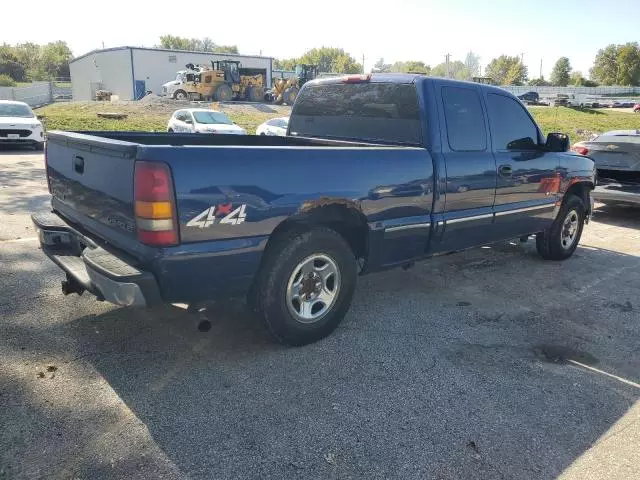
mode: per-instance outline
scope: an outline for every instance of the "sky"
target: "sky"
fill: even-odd
[[[530,78],[539,77],[541,60],[543,75],[548,78],[554,63],[561,56],[568,56],[573,68],[587,75],[597,51],[609,44],[640,41],[640,0],[611,0],[616,9],[609,15],[603,14],[607,2],[591,0],[538,0],[527,3],[516,0],[432,0],[354,1],[340,0],[302,1],[285,4],[260,0],[238,0],[228,3],[228,19],[223,19],[225,9],[215,7],[221,0],[206,2],[164,2],[133,2],[125,0],[108,0],[102,3],[68,0],[62,4],[43,0],[30,0],[28,13],[19,1],[5,0],[1,10],[0,43],[67,41],[75,56],[103,47],[134,46],[155,46],[160,35],[168,34],[191,37],[209,37],[218,44],[237,44],[241,53],[287,58],[300,56],[308,49],[319,46],[341,47],[361,62],[364,55],[366,71],[381,57],[388,63],[403,60],[421,60],[432,66],[442,62],[448,52],[453,60],[463,60],[469,50],[480,55],[483,69],[490,60],[502,54],[523,56]]]

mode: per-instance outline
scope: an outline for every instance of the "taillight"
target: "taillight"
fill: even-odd
[[[371,74],[363,74],[359,75],[346,75],[342,77],[342,82],[345,83],[357,83],[366,82],[370,81],[371,78]]]
[[[573,151],[581,155],[587,155],[589,151],[589,149],[583,146],[582,146],[577,145],[572,147],[572,151]]]
[[[168,165],[158,162],[138,161],[135,165],[134,197],[135,201],[135,211],[138,239],[145,244],[155,246],[169,246],[178,244],[178,227],[172,178]]]
[[[51,181],[49,176],[48,165],[48,157],[47,153],[48,147],[48,143],[45,143],[44,161],[45,165],[45,175],[47,180],[48,190],[50,194],[52,194]]]

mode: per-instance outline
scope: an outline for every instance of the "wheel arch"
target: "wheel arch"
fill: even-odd
[[[583,202],[587,211],[587,218],[592,214],[591,210],[590,193],[594,188],[594,184],[589,180],[585,180],[576,178],[571,182],[564,195],[563,201],[570,195],[574,195],[582,199]]]

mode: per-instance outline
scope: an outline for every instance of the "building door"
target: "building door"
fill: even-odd
[[[134,100],[139,100],[143,98],[145,96],[146,92],[146,84],[144,80],[135,80],[134,84],[135,84],[134,96]]]

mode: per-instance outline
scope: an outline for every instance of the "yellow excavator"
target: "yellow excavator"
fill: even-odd
[[[188,99],[221,101],[242,100],[257,102],[262,101],[264,94],[264,74],[246,70],[241,68],[240,62],[232,60],[211,61],[211,66],[187,64],[186,67],[191,74],[186,77],[187,81],[176,87],[174,98],[178,98],[178,93]]]
[[[318,76],[318,65],[298,64],[295,68],[295,75],[287,79],[287,78],[274,79],[273,83],[273,87],[265,96],[265,100],[278,104],[282,104],[293,105],[301,87],[307,82],[314,79]]]

